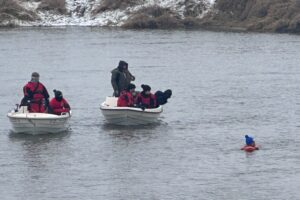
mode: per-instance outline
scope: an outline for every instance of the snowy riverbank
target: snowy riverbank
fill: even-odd
[[[241,1],[231,0],[131,0],[0,0],[0,26],[112,26],[128,28],[141,29],[147,28],[154,29],[202,28],[210,29],[248,31],[271,32],[285,32],[300,33],[300,18],[298,13],[300,12],[300,4],[298,0],[289,0],[285,1],[277,0],[245,0]]]

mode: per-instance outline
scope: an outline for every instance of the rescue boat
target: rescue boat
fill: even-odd
[[[71,112],[67,113],[63,113],[60,115],[51,114],[47,113],[30,113],[28,110],[27,106],[21,106],[19,109],[17,105],[17,108],[11,111],[7,114],[7,116],[12,125],[12,131],[16,133],[26,133],[35,135],[39,134],[54,133],[62,132],[68,130],[69,126],[68,122],[71,117]]]
[[[159,121],[159,117],[163,110],[162,106],[156,107],[158,108],[147,109],[143,109],[135,107],[119,107],[117,106],[117,102],[118,98],[116,97],[106,97],[106,100],[101,104],[100,108],[104,116],[106,121],[110,124],[121,125],[144,125],[149,124],[156,123]]]

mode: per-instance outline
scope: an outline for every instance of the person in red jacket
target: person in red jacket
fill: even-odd
[[[148,85],[144,85],[142,84],[141,86],[143,90],[142,92],[138,94],[136,101],[136,104],[137,106],[143,108],[141,109],[150,108],[155,108],[156,106],[156,100],[155,96],[151,93],[151,87]]]
[[[133,84],[129,84],[126,90],[123,90],[118,98],[117,105],[119,107],[130,107],[134,106],[134,99],[132,94],[135,90],[136,86]]]
[[[39,75],[37,72],[33,72],[31,76],[31,81],[26,84],[23,88],[24,97],[23,98],[21,102],[21,106],[28,106],[29,113],[30,112],[35,112],[40,113],[47,112],[48,105],[49,103],[49,95],[47,90],[43,84],[39,82]]]
[[[67,101],[63,98],[63,96],[62,92],[57,90],[53,90],[54,94],[55,94],[55,98],[51,99],[50,104],[51,111],[53,114],[60,115],[65,112],[69,112],[71,110],[70,106]]]

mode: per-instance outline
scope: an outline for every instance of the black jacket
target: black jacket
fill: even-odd
[[[128,70],[124,72],[121,71],[117,68],[111,71],[112,75],[111,76],[111,82],[114,92],[114,96],[119,96],[119,95],[123,90],[127,89],[127,88],[130,83],[130,82],[135,80],[135,78]]]

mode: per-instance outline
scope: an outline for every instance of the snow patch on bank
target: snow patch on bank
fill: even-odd
[[[32,10],[33,11],[37,9],[40,3],[41,2],[36,2],[26,1],[24,2],[20,2],[20,5],[26,9],[27,10]]]
[[[36,12],[40,19],[36,21],[32,22],[25,22],[21,25],[46,26],[64,26],[68,25],[85,26],[120,26],[127,20],[129,16],[128,14],[136,11],[144,7],[156,5],[164,8],[168,8],[174,11],[183,17],[183,14],[185,10],[185,0],[147,0],[143,4],[132,7],[128,7],[127,9],[123,10],[106,11],[95,15],[92,14],[93,9],[94,9],[100,4],[102,0],[66,0],[66,4],[67,14],[63,15],[55,13],[52,11],[35,11],[40,3],[29,1],[21,3],[26,9],[31,10]],[[208,9],[213,4],[215,0],[202,0],[207,5]],[[190,0],[195,2],[195,4],[200,2],[198,0]]]

